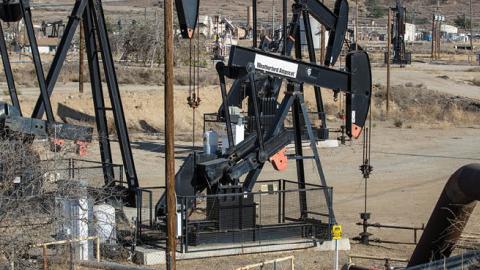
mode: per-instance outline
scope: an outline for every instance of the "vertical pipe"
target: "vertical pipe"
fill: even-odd
[[[253,41],[252,47],[255,48],[257,47],[257,0],[252,0],[253,12],[253,38],[252,43]]]
[[[284,55],[287,55],[287,49],[286,51],[287,45],[287,27],[288,21],[287,23],[288,17],[287,19],[288,13],[288,6],[287,1],[289,0],[283,0],[283,13],[282,17],[283,21],[282,23],[283,25],[282,31],[283,43],[283,47],[282,51]]]
[[[387,117],[389,112],[390,92],[390,68],[391,48],[391,36],[392,12],[390,8],[388,12],[387,34],[388,38],[387,43],[387,77],[386,98],[386,109]]]
[[[167,231],[168,235],[167,242],[166,256],[167,270],[176,270],[176,240],[175,236],[176,224],[176,209],[175,176],[175,164],[174,141],[174,94],[173,90],[174,76],[173,72],[174,62],[174,57],[173,22],[173,0],[165,0],[164,18],[165,56],[165,86],[164,90],[165,94],[164,110],[165,118],[165,142],[166,148],[165,161],[166,173],[165,178],[167,189]]]

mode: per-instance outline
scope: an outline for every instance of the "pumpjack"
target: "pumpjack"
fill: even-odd
[[[371,74],[368,54],[363,51],[350,51],[346,57],[346,70],[338,70],[333,67],[340,56],[348,23],[348,0],[337,0],[333,12],[318,0],[296,0],[292,7],[293,15],[288,27],[283,27],[282,43],[277,52],[267,52],[257,48],[254,30],[254,48],[232,46],[228,63],[219,62],[216,67],[219,78],[222,103],[218,111],[218,120],[224,122],[227,131],[229,148],[225,154],[215,153],[193,152],[185,161],[175,177],[177,197],[194,196],[203,192],[226,195],[251,192],[267,162],[272,163],[277,170],[282,171],[287,158],[283,149],[293,142],[295,146],[295,160],[298,178],[296,182],[300,190],[306,187],[305,158],[313,158],[321,186],[328,188],[316,144],[317,139],[328,137],[321,87],[329,88],[335,93],[346,93],[346,129],[349,136],[358,138],[364,126],[369,111],[371,92]],[[38,136],[39,134],[29,130],[33,125],[21,125],[17,123],[40,123],[44,134],[49,135],[49,130],[62,124],[55,121],[50,98],[76,29],[83,18],[87,54],[102,165],[106,185],[111,185],[114,179],[106,113],[112,112],[127,179],[126,202],[134,206],[139,186],[127,128],[108,38],[101,0],[76,0],[50,69],[45,77],[32,23],[29,0],[4,1],[0,4],[0,18],[6,22],[24,20],[28,37],[32,48],[32,57],[36,70],[40,91],[40,96],[30,118],[23,116],[6,50],[3,34],[0,38],[0,48],[5,69],[12,105],[5,105],[2,130]],[[182,37],[191,39],[196,28],[199,0],[177,0],[176,3]],[[232,121],[229,107],[240,105],[244,99],[248,99],[249,106],[248,113],[251,118],[247,137],[236,146],[233,142]],[[320,64],[316,62],[309,19],[311,15],[321,22],[330,33],[325,63]],[[304,84],[313,85],[317,111],[323,125],[317,129],[313,128],[304,97]],[[303,20],[307,34],[308,61],[302,61],[302,47],[299,28]],[[325,190],[325,194],[317,200],[324,200],[328,207],[329,223],[335,223],[331,194]],[[161,196],[156,206],[156,217],[160,223],[165,217],[166,196]],[[90,139],[78,135],[84,133],[91,134],[91,129],[75,126],[74,128],[85,132],[65,132],[64,139]],[[305,133],[308,139],[313,157],[304,157],[302,145]],[[301,202],[301,221],[310,222],[309,212]],[[103,90],[100,68],[103,68],[108,91]],[[286,119],[291,112],[294,128],[285,127]],[[112,106],[108,109],[104,103],[104,94],[108,94]],[[194,201],[187,201],[186,207],[191,211],[195,208]],[[233,80],[231,89],[227,92],[226,79]],[[305,192],[299,192],[300,200],[306,201]],[[242,199],[236,203],[252,206]],[[255,211],[247,211],[253,220]],[[280,89],[285,82],[286,92]],[[290,56],[292,51],[296,52],[294,59]],[[45,112],[46,120],[42,119]]]
[[[411,52],[407,52],[405,46],[406,20],[406,8],[403,4],[401,0],[396,0],[396,7],[390,8],[393,14],[393,20],[392,27],[389,31],[392,33],[393,57],[392,59],[387,59],[387,54],[385,54],[385,62],[390,61],[394,64],[405,65],[411,64]]]
[[[88,62],[96,124],[105,185],[110,186],[118,185],[115,180],[114,167],[110,144],[111,140],[108,130],[107,113],[112,113],[115,124],[116,133],[127,180],[127,188],[118,187],[126,194],[122,199],[129,205],[135,205],[136,190],[139,186],[126,123],[106,26],[101,0],[76,0],[70,15],[55,55],[46,77],[37,44],[36,34],[33,27],[30,0],[2,0],[0,4],[0,19],[5,22],[16,22],[23,20],[30,45],[40,91],[40,95],[35,105],[32,115],[28,117],[24,116],[19,102],[12,70],[3,31],[0,23],[0,48],[11,104],[0,103],[0,130],[3,138],[7,135],[12,138],[30,137],[29,141],[38,136],[60,139],[77,141],[83,144],[91,141],[93,129],[89,127],[85,127],[56,122],[52,108],[50,98],[72,42],[78,25],[83,22],[85,34],[85,45]],[[108,91],[104,91],[102,84],[101,68],[102,68]],[[104,101],[105,93],[109,97],[111,106],[107,107]],[[41,119],[46,113],[46,120]]]
[[[302,144],[302,135],[306,134],[320,180],[320,185],[327,188],[327,185],[316,143],[319,137],[328,137],[323,106],[321,87],[332,89],[334,93],[342,92],[346,93],[346,127],[349,137],[358,138],[365,124],[369,110],[372,84],[370,64],[368,54],[363,51],[350,51],[346,57],[346,70],[337,70],[332,67],[340,56],[348,23],[348,2],[344,0],[336,0],[334,12],[317,0],[296,0],[292,6],[293,14],[290,24],[285,29],[281,46],[278,52],[266,51],[257,48],[255,33],[253,48],[235,46],[231,47],[228,63],[218,62],[216,68],[219,78],[222,102],[217,115],[218,120],[225,124],[229,147],[225,154],[217,153],[192,152],[187,158],[175,177],[178,203],[187,208],[187,212],[195,209],[195,196],[205,192],[211,195],[222,194],[231,210],[231,201],[236,201],[237,207],[251,209],[251,197],[246,195],[244,199],[236,200],[232,198],[239,194],[247,194],[252,191],[265,165],[270,162],[276,170],[282,171],[286,168],[281,165],[288,161],[284,148],[293,142],[295,146],[295,160],[297,171],[299,189],[305,188],[306,182]],[[325,64],[316,64],[310,24],[310,14],[330,31]],[[235,146],[233,135],[230,108],[234,106],[240,107],[244,99],[248,99],[248,114],[251,118],[246,138]],[[312,85],[315,92],[318,115],[323,124],[318,130],[314,130],[304,98],[304,84]],[[157,220],[162,224],[166,217],[166,194],[163,194],[155,207]],[[302,51],[300,41],[300,23],[305,25],[309,58],[308,62],[302,60]],[[335,217],[330,193],[325,192],[320,200],[326,200],[330,222],[335,223]],[[285,128],[285,120],[291,111],[293,122],[293,129]],[[209,224],[222,219],[221,215],[232,215],[225,212],[220,211],[214,215],[215,220],[206,220]],[[241,212],[248,220],[255,220],[255,211]],[[303,222],[309,220],[308,211],[301,202]],[[226,79],[233,79],[232,86],[227,93]],[[306,202],[305,193],[299,192],[300,201]],[[246,224],[240,224],[229,228],[238,229]],[[285,82],[287,91],[279,91]],[[289,56],[294,49],[296,58]],[[186,5],[187,1],[177,0]],[[179,19],[186,15],[179,14]],[[233,197],[228,200],[228,193]]]

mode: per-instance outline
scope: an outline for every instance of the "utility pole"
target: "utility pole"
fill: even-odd
[[[324,64],[325,62],[325,44],[326,46],[325,37],[325,28],[321,23],[320,28],[320,63]],[[322,0],[322,3],[324,3],[324,0]]]
[[[473,29],[473,13],[472,4],[472,0],[469,1],[470,15],[470,48],[471,48],[470,52],[472,59],[473,57],[473,61],[475,64],[475,58],[473,46],[473,36],[474,38]]]
[[[274,37],[275,31],[275,15],[276,17],[275,13],[276,9],[275,11],[275,1],[273,0],[272,3],[272,38]]]
[[[388,10],[387,37],[387,76],[386,97],[386,113],[388,117],[389,112],[390,92],[390,68],[391,48],[391,43],[392,37],[391,37],[392,17],[392,12],[390,8]]]
[[[435,57],[435,45],[436,33],[435,28],[436,16],[434,12],[432,20],[432,26],[431,43],[431,60],[433,61]]]
[[[175,180],[175,164],[174,141],[174,94],[173,90],[174,76],[173,70],[174,64],[174,50],[173,27],[173,0],[165,0],[164,15],[164,27],[165,49],[165,81],[164,96],[165,140],[166,151],[165,156],[165,176],[167,196],[167,228],[166,263],[168,270],[176,270],[176,205]]]
[[[358,47],[358,14],[359,10],[358,5],[358,0],[356,0],[356,5],[355,22],[354,36],[355,40],[355,48],[357,51]]]
[[[84,48],[85,44],[84,39],[84,28],[82,20],[80,22],[79,45],[79,92],[82,93],[84,92],[84,63],[83,65],[84,59]]]
[[[437,23],[437,31],[436,50],[436,59],[438,60],[440,59],[441,51],[441,34],[442,20],[442,16],[438,16],[440,17],[438,22]]]

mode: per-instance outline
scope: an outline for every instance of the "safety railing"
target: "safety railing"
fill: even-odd
[[[296,182],[287,180],[274,180],[272,181],[258,181],[255,190],[247,193],[201,194],[194,196],[177,196],[178,210],[181,232],[177,232],[180,237],[180,251],[185,252],[190,252],[251,246],[263,246],[283,244],[313,243],[317,240],[326,240],[331,238],[330,229],[334,221],[330,215],[329,203],[325,200],[325,191],[329,194],[328,198],[332,198],[332,188],[309,184],[300,185]]]

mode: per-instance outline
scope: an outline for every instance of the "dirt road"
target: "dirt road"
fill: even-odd
[[[412,65],[401,68],[397,66],[393,66],[391,72],[391,85],[403,85],[407,83],[415,85],[421,84],[427,87],[428,89],[455,95],[478,99],[480,99],[480,87],[471,83],[475,79],[480,80],[480,68],[476,68],[466,65],[448,65],[419,63],[413,63]],[[374,83],[379,83],[386,86],[386,67],[373,67],[372,72]]]

